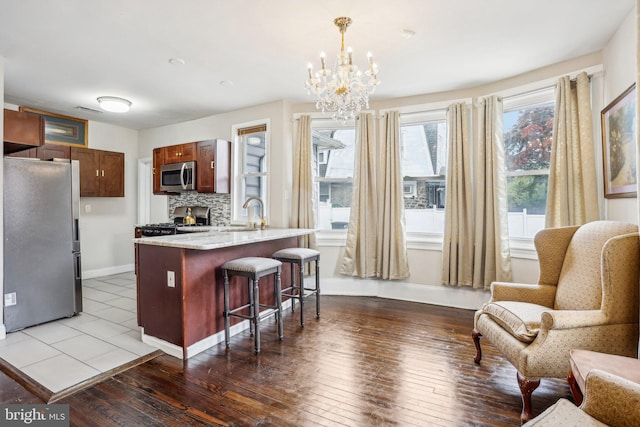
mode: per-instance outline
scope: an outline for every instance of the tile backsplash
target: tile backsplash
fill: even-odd
[[[181,206],[206,206],[210,208],[210,218],[212,226],[228,226],[231,221],[231,194],[208,194],[193,192],[184,192],[177,195],[168,195],[168,210],[169,220],[173,222],[173,213],[175,208]]]

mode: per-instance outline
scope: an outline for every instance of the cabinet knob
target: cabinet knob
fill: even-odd
[[[102,177],[106,176],[105,175],[104,170],[102,170]]]
[[[214,169],[214,162],[212,159],[211,164],[211,169]]]
[[[99,170],[96,170],[96,176],[99,177]]]

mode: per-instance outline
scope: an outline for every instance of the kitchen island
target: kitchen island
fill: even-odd
[[[244,231],[229,229],[155,237],[134,238],[136,267],[138,324],[142,327],[142,341],[153,345],[174,356],[186,359],[224,340],[224,297],[222,265],[229,260],[248,256],[271,257],[272,253],[280,249],[298,246],[298,237],[312,233],[310,229],[274,229]],[[233,307],[247,300],[246,278],[232,277],[230,300]],[[267,304],[273,303],[273,277],[268,277],[260,281],[260,300]],[[248,323],[232,319],[232,335],[247,327]],[[282,281],[289,281],[289,268],[283,268]]]

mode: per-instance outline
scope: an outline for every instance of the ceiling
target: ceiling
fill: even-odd
[[[458,89],[485,84],[602,49],[633,8],[635,0],[547,0],[525,1],[503,0],[232,0],[0,0],[0,56],[4,58],[5,78],[5,102],[136,129],[142,129],[176,123],[282,99],[297,103],[313,102],[303,87],[309,61],[317,68],[321,50],[330,58],[339,51],[340,35],[332,20],[339,16],[349,16],[354,20],[346,35],[346,44],[354,48],[354,64],[365,67],[367,50],[373,53],[380,69],[379,77],[382,82],[372,99],[383,99]],[[117,95],[133,102],[132,110],[125,114],[79,110],[78,106],[99,110],[96,97]],[[414,37],[404,38],[401,30],[415,31]],[[170,58],[182,59],[184,64],[170,64]]]

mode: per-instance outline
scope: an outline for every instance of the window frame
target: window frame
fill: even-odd
[[[268,219],[269,215],[269,185],[271,180],[269,179],[270,171],[270,119],[262,119],[238,124],[232,126],[232,134],[234,137],[234,146],[232,150],[232,167],[233,179],[231,209],[231,224],[243,224],[247,222],[247,209],[242,208],[246,198],[244,188],[245,179],[252,177],[262,178],[264,181],[264,185],[261,197],[264,205],[264,214]],[[251,133],[244,135],[239,134],[242,130],[259,127],[264,125],[265,141],[265,156],[261,161],[266,169],[262,172],[254,173],[246,173],[245,150],[244,137],[250,137]]]

